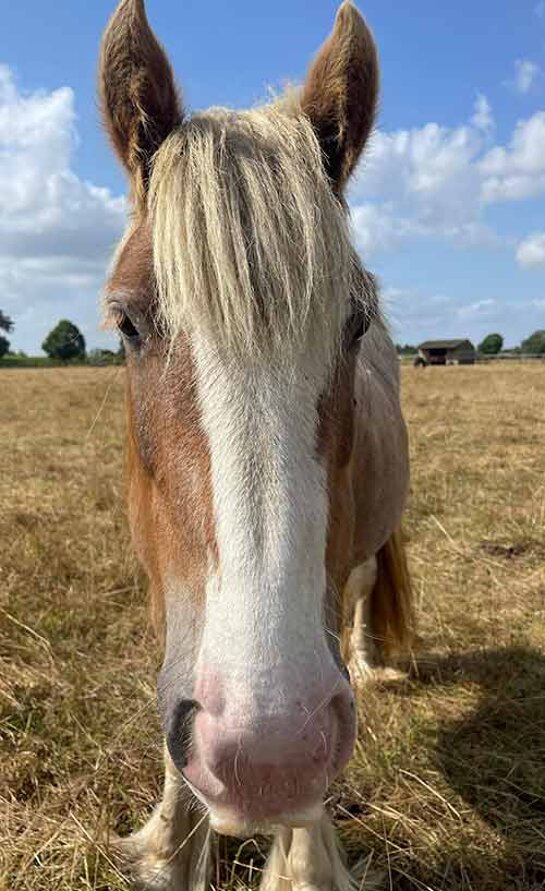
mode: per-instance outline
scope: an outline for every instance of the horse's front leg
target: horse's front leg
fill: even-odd
[[[349,891],[354,888],[355,884],[346,866],[335,834],[335,830],[328,816],[324,813],[319,821],[307,828],[283,829],[279,830],[274,840],[259,891]]]
[[[356,869],[356,875],[352,875],[347,868],[332,822],[324,811],[320,820],[308,828],[282,829],[276,835],[265,870],[259,891],[357,891],[381,891],[383,887],[383,874],[375,871],[371,872],[363,862]]]
[[[382,655],[379,642],[374,640],[371,619],[369,612],[369,600],[377,578],[377,559],[372,557],[353,570],[346,584],[344,595],[347,613],[346,621],[350,629],[348,664],[351,680],[355,686],[361,685],[373,677],[374,669],[382,663]]]
[[[163,798],[144,827],[136,833],[118,842],[119,855],[124,868],[139,891],[203,891],[207,887],[210,864],[210,832],[207,815],[196,805],[165,748],[165,777]]]

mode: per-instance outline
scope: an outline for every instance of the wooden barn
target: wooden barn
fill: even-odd
[[[458,364],[463,365],[474,364],[476,360],[476,351],[470,340],[466,339],[453,339],[451,340],[433,340],[427,341],[419,345],[418,350],[419,364],[432,365],[453,365]]]

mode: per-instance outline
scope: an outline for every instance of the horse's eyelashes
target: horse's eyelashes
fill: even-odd
[[[121,313],[118,323],[118,329],[123,336],[129,340],[139,339],[140,335],[138,330],[126,313]]]
[[[368,325],[366,317],[362,314],[358,320],[355,330],[353,334],[353,338],[354,342],[358,342],[365,334],[367,330]]]
[[[138,346],[147,330],[146,320],[143,314],[137,311],[128,311],[124,304],[117,300],[112,300],[110,304],[110,315],[119,333],[122,337],[124,341],[132,346]]]
[[[350,319],[348,326],[348,333],[347,340],[349,348],[356,347],[367,332],[371,321],[369,314],[366,309],[362,307],[355,310]]]

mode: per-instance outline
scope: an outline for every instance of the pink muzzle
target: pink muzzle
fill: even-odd
[[[267,708],[266,704],[246,695],[225,695],[220,681],[210,682],[211,674],[207,672],[209,682],[197,684],[190,741],[184,760],[183,773],[197,794],[210,809],[215,827],[220,831],[273,823],[303,824],[318,807],[331,781],[347,763],[354,747],[356,728],[354,698],[350,685],[337,668],[331,665],[324,674],[324,668],[313,676],[321,675],[319,683],[309,674],[308,689],[296,696],[291,690],[280,696],[278,686],[272,699],[281,705]],[[168,743],[175,761],[179,761],[172,751],[173,741]]]

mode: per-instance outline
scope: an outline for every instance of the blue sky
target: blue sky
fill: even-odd
[[[377,129],[350,190],[355,238],[366,265],[380,276],[387,308],[397,339],[412,342],[435,336],[469,336],[477,340],[490,330],[500,330],[509,344],[545,323],[545,2],[466,0],[453,4],[416,0],[407,5],[391,0],[369,0],[360,6],[376,36],[382,65],[382,100]],[[90,3],[60,1],[54,4],[26,0],[3,9],[0,60],[0,306],[15,319],[12,347],[36,353],[49,328],[62,316],[81,325],[90,348],[112,338],[98,329],[98,296],[112,246],[123,227],[125,180],[107,145],[98,120],[95,93],[96,60],[101,32],[115,4],[101,0]],[[328,0],[278,0],[274,5],[238,0],[207,3],[147,0],[149,19],[169,52],[189,109],[221,104],[242,107],[265,97],[268,87],[302,79],[310,59],[331,29],[337,4]]]

